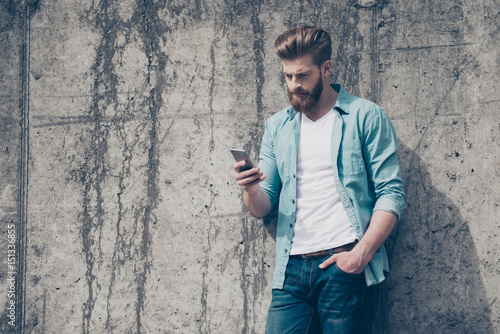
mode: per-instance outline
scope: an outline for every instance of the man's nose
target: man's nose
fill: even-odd
[[[294,91],[298,89],[299,88],[301,89],[302,88],[302,84],[301,84],[300,80],[298,80],[295,76],[292,80],[292,87]]]

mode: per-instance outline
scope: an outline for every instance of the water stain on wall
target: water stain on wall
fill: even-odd
[[[91,332],[95,303],[105,284],[109,284],[107,290],[107,308],[106,329],[111,332],[117,327],[117,311],[112,302],[115,294],[120,292],[114,290],[117,272],[132,265],[133,271],[132,275],[135,286],[135,331],[141,332],[142,325],[141,318],[144,311],[146,294],[145,287],[152,263],[151,252],[151,226],[157,222],[154,211],[158,203],[158,188],[157,183],[159,163],[158,144],[158,133],[159,112],[162,107],[165,82],[164,72],[168,56],[161,50],[161,38],[168,29],[158,17],[158,12],[164,8],[156,4],[141,0],[135,4],[134,12],[130,21],[126,22],[113,10],[118,5],[110,1],[103,1],[90,8],[87,18],[101,34],[101,41],[96,50],[96,57],[92,75],[95,79],[92,90],[93,104],[88,111],[93,125],[88,131],[84,164],[72,173],[83,185],[82,195],[81,234],[87,266],[86,278],[88,289],[88,298],[83,307],[82,329],[84,333]],[[122,162],[119,168],[118,187],[119,191],[116,196],[118,211],[110,214],[116,218],[114,248],[112,258],[112,266],[110,282],[100,282],[98,272],[104,257],[102,248],[103,228],[111,222],[105,220],[107,208],[103,198],[103,186],[111,181],[109,172],[112,168],[108,150],[108,142],[111,136],[117,136],[122,142]],[[124,32],[126,43],[139,43],[142,47],[146,61],[146,78],[142,92],[131,92],[125,105],[119,103],[119,95],[123,93],[116,71],[116,56],[120,48],[116,47],[118,36]],[[145,155],[147,160],[142,181],[143,199],[131,208],[125,208],[122,199],[123,194],[129,191],[130,184],[126,180],[132,173],[132,165],[136,155]],[[133,132],[144,131],[140,140],[138,134],[134,139],[127,123],[132,119],[138,119],[138,127]],[[124,221],[125,211],[132,209],[132,226]],[[144,112],[139,114],[132,111],[138,107]]]

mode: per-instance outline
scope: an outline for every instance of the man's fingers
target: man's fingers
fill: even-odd
[[[241,185],[242,188],[247,191],[250,191],[251,188],[263,181],[263,180],[267,177],[263,176],[260,178],[256,179],[253,181],[252,182]]]
[[[335,254],[334,254],[322,263],[319,266],[320,269],[324,269],[328,267],[337,261],[337,258]]]
[[[246,162],[244,161],[246,160],[242,160],[237,162],[236,161],[233,165],[233,167],[235,170],[236,171],[240,170],[238,169],[244,166]]]
[[[235,179],[238,185],[242,187],[244,190],[248,191],[254,187],[257,184],[263,181],[266,177],[262,171],[257,166],[245,171],[240,171],[240,168],[245,165],[245,161],[240,161],[233,164],[233,167],[236,173],[235,175]]]
[[[241,172],[239,172],[239,167],[237,168],[235,168],[236,173],[235,178],[238,181],[243,180],[251,176],[259,174],[262,174],[262,173],[258,167],[255,167],[251,169]],[[258,177],[263,176],[261,175]]]
[[[253,182],[262,178],[263,177],[263,173],[261,172],[259,172],[243,178],[238,179],[236,176],[236,178],[238,185],[242,186],[247,185]]]

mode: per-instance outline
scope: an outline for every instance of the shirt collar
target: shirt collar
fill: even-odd
[[[334,90],[338,92],[338,95],[336,103],[333,109],[337,108],[344,112],[345,113],[349,114],[350,96],[340,84],[332,84],[331,86]]]
[[[349,96],[350,96],[340,84],[331,84],[331,86],[334,90],[338,92],[338,95],[336,103],[334,107],[334,109],[336,108],[347,114],[349,114],[349,103],[350,99]],[[293,106],[289,106],[287,110],[288,115],[291,121],[295,117],[297,113],[292,107]]]

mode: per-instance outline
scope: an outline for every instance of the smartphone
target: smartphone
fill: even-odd
[[[254,167],[256,167],[255,166],[249,157],[246,151],[239,149],[231,149],[231,152],[233,156],[237,162],[244,160],[246,161],[246,163],[242,168],[241,166],[240,171],[243,171],[248,170]]]

